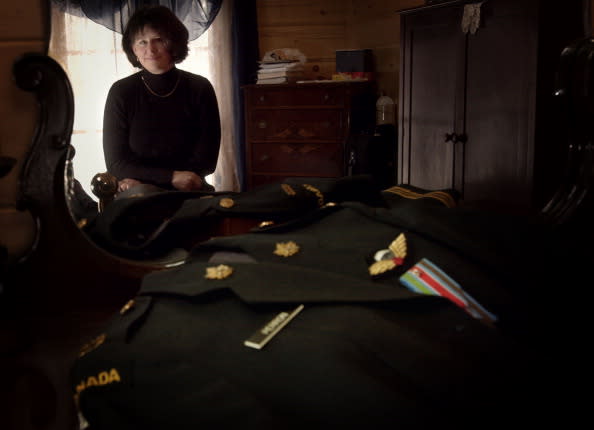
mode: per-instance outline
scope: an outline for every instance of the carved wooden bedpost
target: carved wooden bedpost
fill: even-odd
[[[6,298],[17,306],[25,306],[30,311],[37,307],[46,312],[89,306],[96,306],[102,303],[116,305],[123,303],[135,293],[141,277],[148,272],[167,267],[156,262],[131,261],[114,256],[95,245],[80,229],[71,212],[71,202],[74,197],[71,161],[74,151],[70,144],[74,113],[73,93],[68,78],[60,65],[48,56],[39,54],[26,54],[16,61],[13,68],[14,78],[20,89],[36,93],[39,107],[39,119],[35,135],[21,173],[17,204],[18,211],[29,211],[35,222],[35,239],[29,251],[17,261],[9,265],[2,281]]]
[[[27,231],[21,231],[20,225],[12,225],[11,236],[27,236],[17,247],[4,246],[4,241],[0,239],[0,365],[6,374],[0,387],[0,404],[8,409],[0,414],[0,428],[33,428],[29,422],[35,420],[35,428],[72,428],[65,423],[76,419],[72,397],[66,388],[68,369],[80,349],[113,314],[137,292],[143,274],[168,267],[171,263],[126,260],[112,255],[95,245],[82,231],[73,215],[74,184],[71,161],[75,151],[70,144],[74,112],[73,94],[66,74],[54,60],[44,54],[25,54],[13,64],[13,78],[19,88],[35,94],[38,106],[38,117],[33,138],[23,158],[0,157],[0,181],[7,179],[7,173],[15,177],[13,169],[22,166],[16,181],[11,211],[27,220]]]

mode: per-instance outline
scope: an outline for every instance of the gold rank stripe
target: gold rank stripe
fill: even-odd
[[[395,186],[384,190],[384,191],[399,195],[403,197],[408,199],[431,198],[435,199],[439,201],[449,208],[455,207],[456,203],[452,196],[448,193],[443,191],[435,191],[424,193],[419,193],[399,186]]]
[[[319,207],[323,207],[324,205],[324,196],[322,192],[318,189],[309,184],[302,184],[303,187],[307,190],[315,194],[316,195]]]

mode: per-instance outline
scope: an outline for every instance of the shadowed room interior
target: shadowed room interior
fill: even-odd
[[[419,414],[421,400],[447,396],[450,382],[452,399],[472,402],[472,390],[504,400],[501,404],[479,402],[470,416],[500,425],[513,414],[528,427],[551,422],[572,427],[562,395],[573,372],[565,355],[582,351],[574,342],[572,299],[556,296],[562,283],[578,283],[592,262],[592,151],[591,44],[592,8],[589,0],[552,5],[530,0],[374,1],[257,0],[251,3],[253,15],[235,13],[234,22],[257,36],[256,45],[233,60],[241,79],[233,81],[233,129],[237,188],[187,195],[168,193],[117,197],[97,186],[97,213],[80,215],[75,189],[76,152],[70,144],[76,112],[70,75],[48,52],[51,32],[50,0],[24,0],[0,4],[0,361],[4,374],[0,390],[0,429],[30,430],[128,428],[162,428],[169,405],[174,428],[197,423],[212,428],[243,423],[268,428],[286,422],[287,428],[326,425],[378,425],[381,413],[408,429],[455,422],[443,406],[444,417]],[[432,300],[402,287],[415,263],[429,257],[457,280],[466,280],[481,303],[463,311],[442,297]],[[134,360],[153,342],[163,347],[137,384],[160,384],[171,405],[147,394],[146,421],[134,422],[137,405],[111,389],[130,374],[84,360]],[[306,53],[304,83],[255,85],[259,61],[264,53],[279,48],[294,48]],[[164,369],[162,382],[154,369],[189,350],[164,347],[169,342],[193,342],[184,328],[195,325],[202,353],[170,374],[182,381],[188,367],[205,369],[196,379],[212,390],[181,395]],[[244,327],[248,335],[277,314],[290,319],[281,333],[258,351],[216,349]],[[373,79],[363,82],[331,82],[337,74],[337,50],[373,51]],[[375,101],[387,95],[396,103],[391,133],[379,137]],[[390,267],[373,273],[374,251],[391,252]],[[467,361],[476,360],[477,374],[451,363],[468,352]],[[346,291],[338,300],[317,287],[338,284]],[[484,385],[475,388],[470,380],[451,382],[459,374],[484,377]],[[521,406],[522,395],[533,395],[545,407]],[[202,401],[199,415],[183,405],[195,395]],[[219,261],[234,268],[233,274],[208,272]],[[570,375],[550,371],[545,382],[539,376],[555,362]],[[295,384],[272,396],[283,377]],[[219,280],[230,284],[220,289],[202,287]],[[377,141],[387,146],[387,152],[369,150]],[[516,390],[505,383],[513,377],[521,381]],[[81,394],[88,417],[78,414]],[[401,231],[409,241],[393,246]],[[210,386],[209,373],[223,375]],[[279,373],[270,377],[259,362]],[[101,345],[106,332],[113,343]],[[558,413],[546,413],[558,401]],[[135,335],[116,337],[130,328]],[[282,339],[295,339],[295,344],[282,345]],[[346,330],[345,339],[331,335]],[[241,284],[241,273],[252,277]],[[243,412],[255,412],[246,422]],[[278,248],[269,252],[267,240]]]

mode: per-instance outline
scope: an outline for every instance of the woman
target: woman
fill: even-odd
[[[213,172],[216,166],[220,144],[220,120],[216,95],[210,82],[204,77],[177,69],[174,65],[182,62],[188,55],[188,30],[169,8],[162,6],[153,6],[137,10],[126,25],[122,40],[122,46],[131,64],[142,70],[114,83],[109,91],[105,105],[103,146],[107,170],[118,179],[118,193],[139,184],[151,184],[165,189],[188,191],[213,189],[204,180],[205,176]]]

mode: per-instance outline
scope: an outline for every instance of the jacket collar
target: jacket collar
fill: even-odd
[[[229,264],[234,273],[223,279],[205,279],[206,268],[214,265],[203,262],[197,262],[164,271],[151,273],[144,278],[139,295],[165,295],[192,298],[197,297],[216,290],[229,289],[243,301],[250,304],[281,303],[358,303],[416,299],[422,296],[405,288],[376,281],[359,278],[298,266],[270,262]]]

